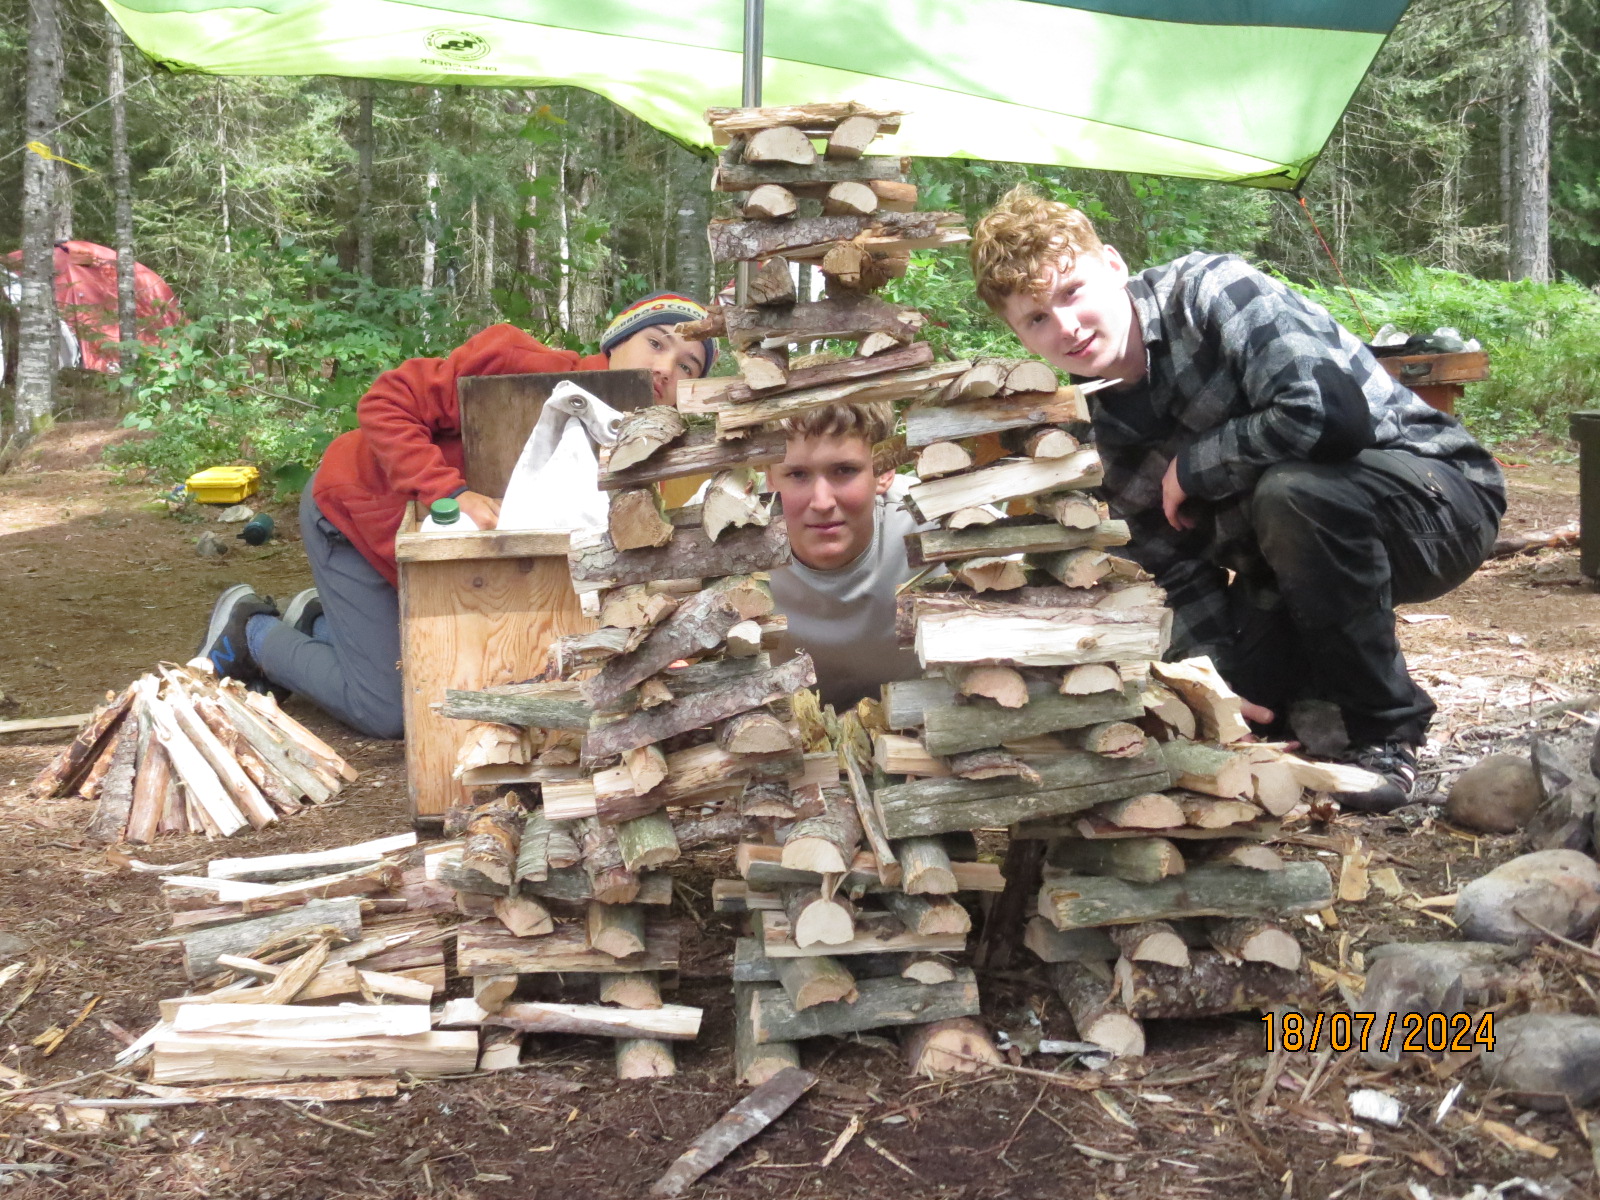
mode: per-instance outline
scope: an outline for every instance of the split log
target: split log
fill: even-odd
[[[778,219],[792,215],[797,211],[798,203],[793,192],[780,184],[761,184],[748,192],[741,204],[741,214],[747,218],[766,219]],[[793,303],[794,293],[791,285],[787,299],[757,301],[752,298],[752,303]],[[780,258],[772,261],[784,261]]]
[[[788,868],[823,874],[843,873],[848,870],[862,838],[862,824],[855,807],[846,793],[836,788],[824,788],[823,792],[824,812],[820,815],[796,822],[790,829],[783,846],[781,863]]]
[[[653,484],[641,487],[621,489],[611,493],[608,512],[608,531],[613,545],[619,550],[632,550],[665,546],[673,539],[674,527],[666,518],[661,496]]]
[[[1302,962],[1302,950],[1299,942],[1289,933],[1269,921],[1258,918],[1219,918],[1206,921],[1206,929],[1211,946],[1229,960],[1269,964],[1288,972],[1298,972]]]
[[[961,443],[950,441],[932,443],[922,448],[916,459],[916,473],[923,481],[968,470],[973,466],[974,457]]]
[[[1149,884],[1132,884],[1110,877],[1065,875],[1047,868],[1039,899],[1039,912],[1061,929],[1110,924],[1126,924],[1188,916],[1219,916],[1234,917],[1294,914],[1326,908],[1332,901],[1332,881],[1325,867],[1316,862],[1292,862],[1281,872],[1248,872],[1218,867],[1196,866],[1182,876]]]
[[[615,828],[590,819],[582,823],[579,839],[583,854],[582,869],[589,880],[592,899],[605,904],[623,905],[632,903],[639,895],[640,877],[626,866]]]
[[[108,741],[128,710],[136,693],[137,684],[131,685],[110,702],[96,709],[91,719],[83,725],[75,737],[35,778],[30,786],[30,794],[40,798],[66,793],[76,787],[82,774],[103,753]]]
[[[889,253],[872,249],[854,242],[839,242],[821,258],[820,266],[827,280],[830,293],[836,293],[837,289],[853,292],[874,292],[893,279],[903,277],[909,269],[909,253]],[[857,195],[857,202],[876,204],[877,198],[868,187],[863,195]],[[865,187],[864,185],[837,185],[847,188]],[[858,348],[858,353],[867,354],[866,348]]]
[[[725,654],[732,658],[750,658],[759,653],[764,639],[764,631],[760,623],[754,620],[748,620],[739,623],[730,629],[725,639]]]
[[[780,847],[743,843],[737,849],[737,868],[753,887],[770,890],[787,885],[817,886],[823,877],[815,873],[795,870],[781,866],[781,851]],[[950,868],[956,879],[958,891],[1000,892],[1005,884],[1001,870],[996,864],[952,860]],[[839,889],[853,895],[879,892],[889,888],[880,879],[873,856],[863,851],[852,864],[850,872],[839,881]]]
[[[522,939],[508,935],[497,923],[467,923],[458,927],[456,949],[458,973],[464,976],[557,973],[612,973],[620,971],[676,971],[678,967],[678,932],[668,922],[646,921],[644,953],[624,961],[590,947],[585,926],[580,923],[558,923],[552,933],[543,937]]]
[[[896,212],[910,212],[918,210],[918,187],[913,183],[888,180],[871,180],[869,185],[877,196],[881,210]]]
[[[473,999],[485,1013],[497,1012],[514,994],[520,981],[516,974],[495,975],[479,976],[473,979]]]
[[[784,387],[787,382],[788,352],[786,347],[766,347],[757,345],[733,352],[740,376],[753,391],[763,393]]]
[[[787,887],[782,890],[782,901],[795,944],[802,949],[814,945],[836,946],[851,942],[855,938],[854,907],[845,897],[839,895],[825,896],[818,888],[802,887]]]
[[[585,696],[597,708],[614,705],[631,689],[674,662],[719,647],[728,631],[738,622],[770,613],[773,601],[765,586],[742,576],[718,581],[681,603],[671,616],[650,631],[636,650],[608,661],[599,674],[584,683]]]
[[[1013,591],[1027,585],[1027,572],[1025,566],[1020,560],[1010,558],[981,557],[950,564],[949,570],[953,576],[975,592],[995,591],[1002,592]]]
[[[1522,553],[1528,550],[1578,545],[1581,533],[1575,524],[1565,528],[1553,531],[1536,530],[1518,534],[1507,534],[1496,539],[1489,553],[1489,558],[1499,558]]]
[[[1184,823],[1183,810],[1176,800],[1165,794],[1152,792],[1096,807],[1087,814],[1092,819],[1108,823],[1119,828],[1134,830],[1164,830]]]
[[[718,107],[707,109],[703,117],[711,127],[716,145],[725,145],[741,136],[766,128],[781,125],[793,125],[810,136],[825,137],[847,118],[860,114],[878,120],[881,133],[897,133],[903,112],[872,108],[852,101],[783,106],[734,108]]]
[[[952,755],[948,760],[951,776],[958,779],[975,780],[1014,778],[1035,786],[1042,782],[1039,773],[1017,754],[1003,748],[991,747]]]
[[[624,1038],[615,1042],[615,1061],[618,1080],[624,1080],[671,1077],[676,1074],[675,1056],[670,1042],[654,1038]]]
[[[910,1073],[932,1077],[943,1074],[980,1072],[988,1067],[1002,1064],[1003,1060],[994,1042],[982,1025],[968,1017],[956,1017],[906,1029],[902,1047]]]
[[[1165,838],[1145,838],[1099,841],[1065,840],[1056,842],[1048,852],[1047,860],[1050,865],[1074,874],[1112,877],[1137,883],[1151,883],[1185,873],[1185,862],[1177,847]]]
[[[1013,363],[1004,381],[1004,390],[1008,393],[1035,393],[1049,390],[1057,385],[1058,381],[1054,369],[1044,362],[1036,360],[1023,360]]]
[[[886,891],[881,895],[885,906],[909,932],[920,936],[963,935],[971,931],[971,919],[965,908],[951,896],[910,894],[900,891]]]
[[[672,542],[658,549],[617,551],[607,535],[595,533],[573,535],[568,561],[575,587],[580,594],[628,584],[664,579],[690,579],[717,578],[768,570],[786,564],[791,558],[783,522],[761,527],[752,526],[730,532],[714,543],[698,526],[678,527]]]
[[[663,1040],[692,1040],[698,1036],[703,1009],[677,1005],[665,1005],[655,1009],[627,1009],[608,1006],[520,1001],[507,1004],[496,1013],[486,1015],[482,1024],[515,1029],[524,1033],[555,1034],[620,1038],[651,1038]]]
[[[728,718],[717,725],[716,735],[718,747],[731,754],[755,754],[760,755],[781,754],[798,750],[797,737],[786,724],[768,711],[757,709]]]
[[[647,585],[635,584],[604,593],[598,621],[601,625],[629,629],[653,628],[673,612],[680,601],[679,597],[653,592]],[[581,686],[574,683],[569,685],[581,703]]]
[[[1208,795],[1228,799],[1246,796],[1253,792],[1249,759],[1244,755],[1214,746],[1178,738],[1161,744],[1161,754],[1167,763],[1175,785]]]
[[[1153,921],[1131,925],[1109,926],[1106,932],[1122,957],[1131,961],[1154,962],[1177,968],[1187,967],[1190,962],[1189,947],[1169,922]]]
[[[132,801],[127,823],[126,836],[129,843],[142,844],[152,841],[158,831],[170,795],[176,788],[169,757],[155,734],[149,713],[145,709],[138,716],[148,730],[148,737],[140,730],[146,746],[136,772]]]
[[[1057,563],[1062,553],[1087,548],[1095,549],[1125,545],[1131,539],[1125,521],[1099,521],[1087,528],[1068,528],[1054,521],[1033,519],[1025,522],[1010,522],[963,530],[939,529],[908,536],[907,542],[914,566],[932,562],[950,562],[974,555],[1034,554],[1052,556],[1039,562],[1054,574],[1058,572],[1049,563]],[[1068,581],[1068,586],[1082,586]]]
[[[599,999],[601,1003],[633,1009],[654,1009],[663,1007],[658,977],[654,973],[636,972],[625,972],[601,977],[599,981]]]
[[[657,452],[674,443],[687,432],[687,424],[679,413],[671,406],[657,405],[625,414],[615,442],[611,449],[606,468],[609,472],[620,472],[652,458]]]
[[[932,366],[802,390],[788,390],[759,397],[746,404],[720,410],[717,415],[718,434],[725,436],[753,426],[777,422],[819,408],[841,403],[858,404],[900,401],[919,394],[948,375],[958,364],[937,364]],[[792,311],[797,312],[811,306],[797,305]],[[799,340],[805,334],[793,333],[793,340]],[[956,476],[941,483],[968,477]],[[790,331],[785,329],[780,336],[790,336]],[[826,336],[845,336],[838,332]]]
[[[781,1070],[736,1104],[718,1121],[695,1139],[685,1151],[651,1187],[651,1195],[671,1197],[679,1195],[740,1146],[769,1125],[790,1108],[816,1081],[816,1077],[796,1067]]]
[[[219,691],[233,691],[243,705],[261,715],[272,729],[289,743],[293,743],[296,753],[306,756],[306,761],[316,769],[326,773],[337,791],[339,779],[352,783],[359,775],[334,749],[299,722],[283,711],[272,694],[247,692],[238,680],[228,680],[219,685]]]
[[[124,718],[121,735],[114,744],[108,767],[100,783],[96,810],[85,833],[85,840],[94,845],[105,845],[123,838],[128,828],[142,746],[146,759],[153,739],[149,715],[140,703]]]
[[[1154,661],[1163,653],[1170,635],[1171,613],[1167,610],[1138,609],[1121,612],[1093,610],[1038,610],[1009,615],[983,613],[929,612],[919,617],[915,636],[917,653],[923,665],[1004,662],[1014,665],[1069,666],[1085,662],[1122,661]]]
[[[872,247],[899,252],[953,245],[970,240],[958,214],[942,212],[900,212],[881,211],[869,216],[832,216],[800,217],[776,223],[739,219],[713,219],[707,228],[714,260],[721,262],[757,261],[779,254],[800,262],[820,259],[835,242],[857,240]],[[765,168],[762,174],[770,176],[778,173]],[[680,325],[680,336],[688,336]]]
[[[546,785],[547,807],[568,819],[594,815],[611,824],[684,802],[720,788],[751,782],[771,782],[771,773],[786,781],[802,774],[803,759],[796,750],[773,755],[749,756],[733,754],[710,742],[667,755],[667,777],[649,793],[635,792],[631,774],[624,768],[612,768],[597,773],[585,793],[583,783],[573,786],[573,803],[556,804],[557,785]]]
[[[1021,707],[1005,708],[983,704],[944,704],[923,709],[923,743],[930,754],[942,756],[1013,742],[1042,734],[1120,720],[1136,715],[1139,709],[1136,689],[1131,685],[1117,692],[1102,692],[1084,696],[1062,695],[1052,690],[1046,681],[1027,688],[1029,701]]]
[[[1302,974],[1264,963],[1230,963],[1219,953],[1202,949],[1193,953],[1189,967],[1180,969],[1153,963],[1118,962],[1118,971],[1131,1015],[1148,1018],[1209,1016],[1271,1007],[1279,1004],[1306,1003],[1315,993]]]
[[[822,200],[823,214],[830,216],[869,216],[878,208],[877,196],[867,184],[859,181],[842,181],[830,185]]]
[[[858,996],[854,1003],[821,1005],[797,1012],[781,986],[753,985],[749,997],[752,1033],[757,1043],[795,1041],[810,1037],[850,1033],[897,1025],[923,1024],[951,1018],[976,1016],[979,1011],[977,983],[971,970],[961,969],[952,983],[930,986],[895,977],[857,980]]]
[[[925,342],[916,342],[869,357],[858,356],[792,369],[789,375],[787,391],[829,386],[858,379],[926,366],[933,361],[932,345]],[[714,413],[735,405],[747,403],[755,398],[755,392],[735,377],[718,377],[705,380],[686,381],[680,385],[680,404],[686,413]]]
[[[828,160],[859,160],[867,146],[878,136],[880,122],[874,117],[863,115],[853,115],[842,120],[829,136],[824,153]]]
[[[169,1033],[157,1036],[152,1047],[151,1083],[163,1084],[217,1080],[277,1079],[288,1077],[350,1077],[391,1075],[403,1072],[425,1077],[471,1072],[478,1059],[478,1034],[473,1030],[451,1032],[435,1031],[408,1036],[313,1041],[296,1038],[267,1038],[226,1035]]]
[[[1206,740],[1228,744],[1249,738],[1251,732],[1241,713],[1241,701],[1223,679],[1208,657],[1202,657],[1176,662],[1151,664],[1152,673],[1177,694],[1195,713],[1201,737]]]
[[[1343,793],[1359,793],[1372,790],[1383,784],[1382,776],[1354,764],[1311,761],[1286,753],[1279,760],[1290,768],[1301,787],[1312,791],[1325,792],[1336,795]]]
[[[587,909],[586,926],[590,948],[620,959],[645,954],[646,946],[644,908],[634,905],[591,902]]]
[[[1048,459],[1063,458],[1081,448],[1078,440],[1065,430],[1057,426],[1040,426],[1017,433],[1004,439],[1008,447],[1014,446],[1016,452],[1036,459]]]
[[[939,399],[945,403],[957,403],[982,399],[995,395],[1004,384],[1009,368],[1003,360],[986,359],[977,361],[966,371],[942,390]]]
[[[1064,387],[1045,392],[1012,395],[956,404],[925,400],[911,406],[905,415],[908,446],[915,448],[937,441],[958,439],[1043,424],[1087,423],[1089,416],[1086,402],[1076,387]]]
[[[1203,842],[1196,846],[1187,857],[1189,861],[1249,870],[1280,871],[1285,868],[1285,861],[1271,848],[1255,841],[1226,839]]]
[[[461,865],[464,870],[473,871],[501,887],[503,891],[509,891],[515,878],[521,830],[526,821],[526,813],[512,794],[508,793],[503,797],[474,809],[463,845]]]
[[[913,955],[906,959],[899,973],[902,977],[926,984],[948,983],[955,978],[957,969],[953,961],[944,955],[930,953]]]
[[[1027,818],[1081,811],[1097,804],[1166,787],[1170,781],[1159,755],[1153,749],[1135,758],[1116,760],[1073,750],[1033,764],[1042,777],[1040,786],[1008,780],[972,781],[953,779],[928,779],[879,788],[875,796],[888,836],[897,838],[1009,824]]]
[[[742,818],[757,818],[770,817],[782,820],[792,820],[798,813],[798,803],[791,788],[785,783],[749,781],[739,796],[739,811]]]
[[[1031,561],[1069,588],[1087,588],[1094,587],[1111,573],[1112,565],[1109,556],[1094,548],[1081,548],[1037,556]]]
[[[1146,741],[1143,731],[1136,726],[1126,722],[1100,722],[1075,732],[1071,738],[1080,749],[1112,758],[1122,758],[1135,756],[1144,750]]]
[[[751,984],[735,982],[734,987],[735,1015],[735,1076],[737,1082],[749,1086],[758,1086],[785,1069],[800,1067],[799,1045],[789,1042],[756,1043],[751,1021],[753,1011],[750,998]]]
[[[748,296],[749,303],[764,306],[791,305],[797,300],[794,279],[787,260],[781,257],[773,257],[751,272]],[[794,211],[795,205],[793,194],[771,184],[755,190],[745,201],[745,215],[785,216]],[[787,198],[787,212],[751,213],[751,206],[760,193],[780,193]]]
[[[667,778],[669,769],[666,756],[659,745],[653,744],[649,746],[636,748],[626,753],[624,763],[634,794],[642,794],[650,791]]]
[[[525,1036],[519,1032],[504,1028],[484,1030],[480,1037],[480,1049],[477,1068],[480,1072],[511,1070],[520,1066]]]
[[[522,937],[542,936],[553,931],[554,926],[550,911],[535,898],[526,894],[515,894],[508,896],[498,896],[493,899],[493,910],[495,915],[513,936]]]
[[[206,761],[238,810],[242,813],[253,828],[260,829],[277,822],[278,814],[246,773],[240,763],[202,720],[193,701],[181,686],[169,686],[162,700],[184,736]]]
[[[901,867],[904,892],[912,895],[950,895],[958,890],[956,875],[942,839],[935,837],[915,837],[902,840],[895,845],[897,859]]]
[[[836,958],[820,955],[776,960],[774,966],[778,979],[796,1012],[825,1003],[853,1003],[858,995],[856,980],[847,967]]]
[[[1084,448],[1060,460],[1006,459],[972,472],[913,485],[907,496],[923,519],[932,520],[964,508],[985,504],[996,504],[1050,490],[1100,486],[1103,474],[1097,453],[1091,448]]]
[[[1121,828],[1093,816],[1066,822],[1041,821],[1024,823],[1013,827],[1013,837],[1046,838],[1073,836],[1087,840],[1116,839],[1147,836],[1148,830]],[[1267,841],[1277,837],[1281,830],[1281,822],[1261,818],[1255,820],[1226,825],[1211,829],[1195,826],[1183,826],[1159,829],[1162,836],[1187,842],[1220,839]],[[1212,801],[1219,805],[1234,805],[1233,801]]]
[[[1248,802],[1240,800],[1219,799],[1176,792],[1174,796],[1184,813],[1186,825],[1207,830],[1223,830],[1235,825],[1252,821],[1261,816],[1261,812]]]
[[[617,840],[626,870],[637,874],[649,869],[660,867],[679,859],[681,852],[672,824],[664,812],[658,811],[617,823],[615,827]]]
[[[945,762],[929,753],[918,739],[895,734],[879,735],[874,744],[874,763],[877,769],[888,775],[903,775],[919,777],[948,777],[951,771]]]
[[[816,150],[808,137],[799,129],[793,126],[776,126],[757,130],[749,136],[742,147],[740,156],[745,163],[776,163],[807,167],[817,162]]]
[[[1099,507],[1089,495],[1075,491],[1062,491],[1036,496],[1033,501],[1036,511],[1047,516],[1068,529],[1091,529],[1101,524],[1105,519]]]
[[[1103,964],[1118,957],[1119,949],[1109,936],[1109,928],[1139,928],[1139,926],[1058,930],[1045,918],[1035,915],[1028,920],[1023,937],[1023,945],[1045,963],[1073,962]]]
[[[1080,1039],[1103,1047],[1116,1057],[1136,1057],[1145,1054],[1145,1038],[1142,1025],[1122,1004],[1115,984],[1097,975],[1088,964],[1061,962],[1051,966],[1051,980],[1071,1016]]]
[[[696,430],[678,445],[662,451],[646,462],[624,469],[609,464],[601,469],[598,479],[600,488],[607,490],[658,483],[666,480],[705,474],[732,467],[767,464],[781,461],[786,453],[786,437],[781,431],[755,431],[737,440],[719,441],[711,430]],[[655,576],[660,579],[710,576],[736,572],[720,570],[697,570],[693,575]],[[630,578],[625,582],[650,582],[654,579]]]
[[[1285,816],[1303,800],[1303,792],[1292,768],[1281,762],[1253,763],[1250,767],[1252,784],[1251,797],[1271,816]]]
[[[313,900],[302,906],[264,916],[178,935],[175,939],[182,944],[186,974],[193,980],[202,979],[217,971],[217,956],[224,954],[248,955],[270,938],[283,936],[291,931],[333,928],[348,941],[358,937],[361,929],[361,901],[353,897],[331,900]]]
[[[1192,739],[1198,734],[1198,722],[1193,710],[1188,707],[1175,692],[1154,678],[1145,681],[1141,695],[1142,705],[1148,717],[1161,725],[1160,729],[1151,728],[1148,720],[1146,726],[1152,734],[1167,742],[1175,738]]]
[[[764,954],[771,959],[804,956],[826,953],[838,956],[908,952],[959,953],[965,949],[965,935],[940,934],[926,935],[910,933],[888,912],[862,910],[857,913],[856,932],[853,938],[844,942],[828,942],[822,951],[799,945],[794,935],[792,923],[784,913],[760,910],[753,914]]]
[[[387,855],[415,846],[418,839],[414,831],[345,846],[316,851],[286,854],[212,859],[207,865],[207,877],[214,880],[232,880],[262,883],[291,881],[375,864]]]
[[[991,507],[974,507],[962,509],[942,519],[943,528],[954,530],[990,526],[1001,520],[1002,516],[998,509]]]

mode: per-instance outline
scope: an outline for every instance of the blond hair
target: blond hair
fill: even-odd
[[[1104,247],[1089,218],[1076,207],[1046,198],[1029,184],[1015,186],[975,225],[970,253],[977,294],[998,313],[1009,297],[1020,294],[1037,295],[1044,284],[1046,271],[1059,265],[1066,271],[1080,255],[1099,253]]]
[[[892,404],[887,401],[854,404],[835,403],[808,410],[778,422],[778,427],[789,438],[861,436],[872,447],[892,436],[895,425],[895,416]]]

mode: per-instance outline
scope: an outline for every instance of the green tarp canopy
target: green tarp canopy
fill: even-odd
[[[915,114],[883,152],[1060,165],[1292,187],[1304,177],[1408,0],[894,0],[767,0],[763,103],[776,105],[848,99]],[[704,109],[740,103],[743,3],[732,0],[104,0],[140,49],[170,70],[225,75],[335,75],[447,85],[526,87],[569,84],[597,92],[682,141],[707,144]]]

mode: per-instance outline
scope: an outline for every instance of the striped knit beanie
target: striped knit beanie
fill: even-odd
[[[637,301],[617,314],[604,331],[600,340],[600,350],[608,355],[616,346],[644,329],[655,326],[671,326],[704,319],[709,314],[703,306],[691,299],[675,293],[661,292]],[[717,357],[717,349],[713,338],[702,342],[705,350],[705,359],[702,377],[708,374]]]

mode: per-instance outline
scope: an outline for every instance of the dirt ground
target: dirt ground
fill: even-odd
[[[700,1040],[680,1045],[676,1078],[618,1084],[608,1047],[580,1039],[544,1039],[535,1060],[514,1073],[405,1084],[399,1099],[325,1106],[250,1101],[111,1115],[93,1127],[61,1106],[64,1097],[133,1095],[108,1067],[123,1038],[153,1023],[158,999],[186,990],[176,956],[138,947],[166,925],[157,879],[79,841],[90,807],[82,801],[29,799],[26,785],[66,738],[61,734],[0,734],[0,964],[46,962],[47,973],[19,1008],[27,967],[0,986],[0,1188],[18,1197],[568,1198],[637,1195],[742,1092],[731,1080],[730,920],[704,912],[709,874],[733,874],[725,855],[698,859],[674,908],[684,934],[685,971],[675,1000],[707,1010]],[[1150,1054],[1091,1077],[1050,1055],[1015,1056],[1025,1070],[1058,1070],[1078,1087],[1011,1071],[933,1082],[906,1076],[894,1043],[874,1036],[807,1044],[804,1064],[823,1080],[807,1097],[692,1190],[715,1197],[1200,1197],[1457,1197],[1524,1176],[1553,1196],[1600,1196],[1582,1114],[1528,1114],[1494,1097],[1469,1061],[1411,1062],[1380,1076],[1346,1055],[1322,1064],[1291,1054],[1269,1089],[1260,1020],[1247,1015],[1223,1020],[1149,1022]],[[310,582],[289,505],[272,507],[283,538],[258,550],[235,541],[212,513],[171,515],[156,486],[119,484],[96,463],[112,424],[92,421],[58,426],[0,484],[0,719],[82,712],[159,661],[189,657],[216,592],[240,578],[284,599]],[[1519,748],[1528,729],[1575,725],[1562,710],[1600,707],[1595,633],[1600,601],[1578,573],[1576,550],[1548,550],[1493,562],[1454,594],[1411,610],[1401,633],[1414,671],[1441,704],[1424,782],[1435,789],[1490,749]],[[1359,977],[1364,954],[1385,941],[1450,937],[1449,925],[1414,901],[1443,894],[1520,850],[1515,839],[1470,837],[1416,806],[1390,817],[1349,816],[1297,826],[1284,854],[1322,857],[1333,869],[1355,836],[1397,874],[1403,893],[1336,905],[1334,919],[1301,929],[1331,1004]],[[290,706],[362,772],[340,802],[222,845],[172,837],[132,852],[156,864],[336,845],[407,829],[402,746],[359,739],[311,709]],[[1064,1010],[1024,952],[1012,970],[984,977],[985,1018],[1017,1041],[1073,1035]],[[1512,505],[1505,531],[1559,527],[1577,518],[1576,468],[1549,464],[1511,467]],[[1540,959],[1545,979],[1530,1001],[1594,1014],[1593,961],[1560,955]],[[1351,1120],[1344,1097],[1362,1085],[1393,1092],[1408,1114],[1397,1130]],[[49,1058],[33,1042],[52,1025],[68,1025],[94,1001],[93,1010]],[[209,528],[235,547],[223,562],[196,557],[194,539]],[[1457,1081],[1466,1085],[1450,1117],[1436,1124],[1432,1110]],[[854,1120],[865,1125],[827,1168],[819,1161]]]

